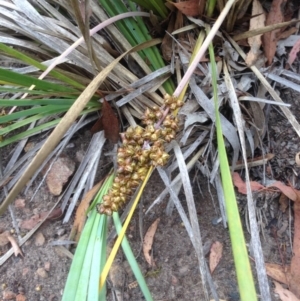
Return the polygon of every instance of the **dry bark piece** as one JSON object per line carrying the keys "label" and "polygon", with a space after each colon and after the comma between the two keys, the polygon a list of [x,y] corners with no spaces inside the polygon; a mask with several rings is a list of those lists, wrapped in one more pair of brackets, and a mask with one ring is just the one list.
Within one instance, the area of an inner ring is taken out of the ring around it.
{"label": "dry bark piece", "polygon": [[149,228],[144,238],[143,249],[144,256],[146,260],[150,266],[155,266],[154,260],[150,254],[150,252],[152,248],[155,232],[156,232],[160,218],[157,218]]}
{"label": "dry bark piece", "polygon": [[[46,180],[47,185],[49,190],[52,195],[58,196],[60,195],[63,189],[64,184],[66,184],[69,179],[70,176],[74,173],[75,169],[75,162],[68,157],[64,156],[60,156],[52,165],[51,169],[47,175]],[[43,170],[48,171],[48,167]]]}

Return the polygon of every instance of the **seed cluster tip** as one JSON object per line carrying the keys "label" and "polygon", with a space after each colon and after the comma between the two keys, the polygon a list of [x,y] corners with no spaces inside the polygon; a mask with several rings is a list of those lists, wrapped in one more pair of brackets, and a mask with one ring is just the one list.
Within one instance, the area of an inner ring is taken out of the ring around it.
{"label": "seed cluster tip", "polygon": [[139,126],[133,127],[131,126],[127,128],[126,132],[120,134],[122,141],[122,145],[118,148],[117,157],[117,162],[118,166],[115,178],[111,188],[103,198],[103,202],[97,205],[97,211],[101,214],[105,214],[110,215],[124,205],[132,195],[135,190],[145,178],[150,166],[163,166],[169,161],[169,154],[165,152],[164,143],[169,142],[175,138],[178,127],[178,118],[173,112],[182,106],[183,102],[167,94],[163,97],[165,101],[163,109],[156,106],[151,109],[147,108],[142,119],[143,124],[145,124],[145,128]]}

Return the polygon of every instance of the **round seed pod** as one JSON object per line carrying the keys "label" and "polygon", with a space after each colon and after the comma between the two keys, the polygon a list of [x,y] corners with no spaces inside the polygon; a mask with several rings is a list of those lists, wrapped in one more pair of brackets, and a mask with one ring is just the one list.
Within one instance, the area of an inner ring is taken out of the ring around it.
{"label": "round seed pod", "polygon": [[109,216],[113,215],[112,214],[112,209],[110,208],[105,208],[105,212],[104,213]]}
{"label": "round seed pod", "polygon": [[124,168],[124,172],[131,173],[133,172],[133,167],[130,165],[125,165]]}
{"label": "round seed pod", "polygon": [[125,149],[125,153],[129,156],[133,156],[135,154],[135,150],[133,146],[132,145],[128,145]]}
{"label": "round seed pod", "polygon": [[169,94],[165,94],[164,97],[164,101],[166,105],[169,105],[173,103],[174,102],[174,98],[170,95]]}
{"label": "round seed pod", "polygon": [[176,110],[177,108],[177,104],[178,103],[174,102],[169,105],[169,106],[171,110]]}
{"label": "round seed pod", "polygon": [[120,183],[118,183],[114,181],[113,185],[112,183],[112,188],[113,190],[117,190],[120,189]]}
{"label": "round seed pod", "polygon": [[176,102],[178,108],[182,107],[184,104],[184,102],[183,101],[178,99]]}
{"label": "round seed pod", "polygon": [[136,172],[135,172],[131,175],[131,179],[135,181],[136,181],[140,179],[140,175]]}
{"label": "round seed pod", "polygon": [[126,138],[128,139],[132,138],[135,130],[132,126],[129,126],[126,131],[125,134]]}
{"label": "round seed pod", "polygon": [[152,125],[148,125],[145,130],[147,132],[154,133],[155,132],[155,128],[153,124]]}
{"label": "round seed pod", "polygon": [[150,159],[155,161],[156,160],[158,159],[158,155],[155,153],[150,153],[149,158],[150,156]]}
{"label": "round seed pod", "polygon": [[97,204],[96,207],[97,212],[100,214],[104,214],[105,212],[105,207],[101,204]]}
{"label": "round seed pod", "polygon": [[119,207],[117,203],[112,203],[111,206],[112,211],[117,212]]}
{"label": "round seed pod", "polygon": [[144,129],[142,127],[138,126],[134,129],[134,131],[133,136],[132,136],[134,140],[140,140],[138,139],[142,138],[142,133],[143,135]]}
{"label": "round seed pod", "polygon": [[117,161],[118,165],[124,165],[125,163],[125,159],[121,157],[117,157]]}
{"label": "round seed pod", "polygon": [[138,169],[137,172],[140,176],[145,175],[146,175],[147,171],[148,171],[146,167],[142,167]]}

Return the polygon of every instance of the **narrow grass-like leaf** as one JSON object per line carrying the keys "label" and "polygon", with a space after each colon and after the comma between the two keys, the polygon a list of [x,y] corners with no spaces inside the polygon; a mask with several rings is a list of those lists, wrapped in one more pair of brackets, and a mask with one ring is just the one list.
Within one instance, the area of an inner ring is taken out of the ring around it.
{"label": "narrow grass-like leaf", "polygon": [[214,57],[213,45],[210,43],[209,48],[210,59],[212,67],[212,78],[215,112],[218,148],[219,155],[221,176],[225,199],[227,217],[228,221],[231,242],[237,277],[241,301],[257,300],[256,292],[250,265],[247,251],[237,203],[227,156],[225,146],[222,129],[218,107],[218,95],[217,80],[216,65]]}
{"label": "narrow grass-like leaf", "polygon": [[[90,258],[86,258],[86,253],[88,249],[89,243],[93,244],[95,247],[95,240],[99,237],[98,235],[101,231],[105,236],[106,230],[106,222],[103,220],[107,219],[107,216],[97,214],[96,210],[91,210],[89,216],[82,233],[74,256],[65,287],[63,296],[61,301],[66,301],[75,300],[78,292],[78,287],[84,262],[88,265],[88,261],[92,259],[95,253],[90,252]],[[101,202],[103,195],[105,195],[112,184],[113,176],[111,175],[105,182],[99,191],[95,198],[95,202]],[[86,287],[87,288],[81,287],[83,291],[87,291],[89,283],[89,278],[85,279],[80,279],[85,283]],[[94,224],[100,225],[96,232],[95,229],[95,236],[91,238],[91,234],[93,230]],[[102,248],[106,247],[106,238],[102,236],[102,244],[103,244]],[[98,255],[102,258],[100,264],[102,264],[103,258],[105,261],[105,252]],[[79,301],[86,301],[86,294],[85,297]],[[96,250],[100,246],[96,245]],[[96,289],[98,289],[97,285],[95,284]],[[93,273],[96,271],[93,271],[92,274],[94,278]]]}
{"label": "narrow grass-like leaf", "polygon": [[[125,235],[124,237],[121,244],[125,255],[129,264],[136,279],[146,300],[148,301],[152,301],[153,299],[147,285],[143,275],[136,260],[128,241]],[[113,216],[114,224],[118,233],[119,235],[122,229],[122,224],[120,220],[118,212],[114,212]]]}
{"label": "narrow grass-like leaf", "polygon": [[159,14],[160,17],[165,18],[167,17],[168,11],[167,7],[165,5],[164,1],[160,0],[147,0],[149,1],[141,0],[131,0],[136,3],[142,7],[147,9],[147,11],[152,11],[157,14]]}
{"label": "narrow grass-like leaf", "polygon": [[[9,99],[0,100],[0,106],[12,107],[15,106],[23,106],[21,107],[40,105],[50,105],[57,106],[57,108],[63,106],[71,107],[69,106],[73,105],[76,100],[77,99],[67,98],[69,99],[63,98],[57,99],[51,98],[53,99],[26,99],[22,100],[18,99],[14,100],[7,100]],[[89,101],[87,105],[87,107],[96,107],[100,108],[101,104],[97,101]],[[24,90],[25,93],[29,91],[30,93],[36,91],[34,90]]]}
{"label": "narrow grass-like leaf", "polygon": [[[126,19],[116,22],[116,25],[132,46],[151,40],[152,38],[149,34],[147,29],[143,21],[140,17],[136,17],[136,21],[132,18],[130,19]],[[152,47],[139,52],[143,60],[147,60],[152,71],[162,68],[164,65],[161,55],[156,47]],[[129,11],[122,1],[118,0],[110,1],[112,0],[98,0],[105,9],[109,16],[113,16],[117,14]],[[163,85],[167,92],[171,95],[174,90],[174,85],[171,80],[167,80]],[[133,6],[130,7],[134,10]]]}
{"label": "narrow grass-like leaf", "polygon": [[[4,44],[0,43],[0,48],[4,53],[20,60],[43,71],[48,67],[44,65],[33,59],[21,52],[17,50],[7,46]],[[86,87],[85,86],[71,79],[57,71],[54,70],[50,72],[50,75],[73,86],[82,90]]]}
{"label": "narrow grass-like leaf", "polygon": [[263,300],[271,301],[271,297],[268,282],[263,255],[263,253],[259,235],[259,231],[255,212],[255,208],[250,185],[250,178],[248,168],[247,158],[246,151],[246,142],[244,132],[244,121],[242,117],[242,114],[235,90],[235,89],[231,80],[226,63],[224,63],[224,67],[225,81],[228,91],[229,98],[230,100],[237,126],[242,148],[242,153],[245,167],[247,194],[248,209],[250,226],[251,232],[251,243],[254,255],[261,295]]}
{"label": "narrow grass-like leaf", "polygon": [[[8,138],[6,138],[2,141],[0,143],[0,147],[2,147],[26,138],[30,137],[48,130],[53,128],[54,127],[60,122],[62,118],[58,118],[49,122],[39,125],[31,129],[29,129],[23,132]],[[88,109],[83,111],[78,115],[81,115],[96,111],[95,107],[92,109]]]}
{"label": "narrow grass-like leaf", "polygon": [[19,74],[2,68],[0,68],[0,80],[4,83],[12,85],[16,85],[24,87],[29,87],[33,85],[35,85],[38,90],[52,91],[57,92],[76,92],[78,91],[74,89],[69,87],[58,84],[48,82],[44,80],[39,80],[34,77],[26,75]]}
{"label": "narrow grass-like leaf", "polygon": [[23,117],[30,116],[37,114],[43,114],[43,116],[48,115],[48,111],[50,116],[51,115],[55,113],[66,111],[69,107],[67,106],[57,106],[47,105],[49,106],[44,106],[31,108],[26,110],[22,110],[11,114],[9,115],[5,115],[0,117],[0,124],[6,123]]}

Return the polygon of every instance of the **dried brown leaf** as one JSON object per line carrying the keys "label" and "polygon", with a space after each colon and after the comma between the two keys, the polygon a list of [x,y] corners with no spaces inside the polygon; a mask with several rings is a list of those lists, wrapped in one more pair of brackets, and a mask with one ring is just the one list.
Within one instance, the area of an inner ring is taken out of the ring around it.
{"label": "dried brown leaf", "polygon": [[189,1],[177,2],[179,3],[169,2],[169,3],[173,5],[183,14],[187,16],[191,16],[194,17],[199,15],[199,0],[187,0]]}
{"label": "dried brown leaf", "polygon": [[299,198],[294,204],[294,229],[293,250],[293,256],[291,262],[291,278],[289,283],[289,287],[291,291],[292,292],[298,297],[296,298],[300,298],[300,203]]}
{"label": "dried brown leaf", "polygon": [[[253,0],[252,9],[252,16],[257,16],[250,19],[250,30],[254,30],[259,28],[263,28],[265,25],[265,19],[266,19],[261,3],[257,0]],[[260,53],[259,49],[260,49],[262,41],[261,40],[261,35],[256,35],[256,36],[248,38],[248,42],[251,48],[246,58],[246,64],[249,66],[253,65],[257,59]]]}
{"label": "dried brown leaf", "polygon": [[[277,41],[277,36],[276,36],[280,31],[279,29],[268,32],[263,35],[264,52],[267,59],[267,63],[269,66],[272,62],[276,51]],[[271,25],[281,23],[284,21],[284,15],[283,8],[284,8],[286,4],[286,0],[273,0],[270,11],[268,14],[266,21],[266,25]]]}
{"label": "dried brown leaf", "polygon": [[267,263],[265,264],[267,275],[269,276],[275,280],[277,281],[285,284],[288,285],[290,276],[289,267],[286,271],[281,265],[275,264]]}
{"label": "dried brown leaf", "polygon": [[[232,177],[233,179],[233,185],[237,187],[239,192],[243,194],[247,194],[247,192],[246,183],[243,181],[238,173],[234,172]],[[265,187],[259,183],[254,181],[250,181],[251,192],[252,191],[256,191],[262,189],[266,188]]]}
{"label": "dried brown leaf", "polygon": [[221,242],[217,241],[213,243],[210,250],[209,263],[210,271],[212,274],[219,263],[222,257],[223,245]]}
{"label": "dried brown leaf", "polygon": [[155,266],[154,260],[150,254],[150,252],[152,248],[155,232],[156,232],[160,218],[159,218],[155,220],[149,228],[145,235],[144,240],[143,246],[143,250],[144,256],[146,260],[150,266]]}
{"label": "dried brown leaf", "polygon": [[101,130],[104,130],[105,136],[105,138],[109,139],[114,144],[118,142],[119,138],[119,122],[113,110],[107,101],[104,98],[103,103],[102,110],[102,114],[98,121],[95,123],[91,130],[92,133],[95,133]]}
{"label": "dried brown leaf", "polygon": [[17,256],[20,254],[23,258],[24,257],[22,252],[19,246],[14,237],[9,234],[8,233],[7,237],[11,244],[14,251],[14,255]]}
{"label": "dried brown leaf", "polygon": [[6,231],[0,234],[0,246],[4,246],[9,243],[8,237],[9,233],[10,232]]}
{"label": "dried brown leaf", "polygon": [[278,294],[282,301],[299,301],[299,300],[293,293],[288,290],[283,288],[282,285],[275,281],[273,281],[275,285],[275,290],[273,291]]}
{"label": "dried brown leaf", "polygon": [[[30,230],[32,229],[48,215],[48,212],[41,212],[43,213],[36,214],[32,216],[29,220],[25,220],[20,223],[20,228]],[[48,217],[47,220],[54,220],[59,218],[62,216],[62,212],[61,208],[55,208]]]}
{"label": "dried brown leaf", "polygon": [[[102,179],[100,182],[95,185],[92,189],[88,191],[80,203],[76,211],[75,219],[73,225],[70,235],[70,240],[72,240],[75,238],[76,241],[79,241],[80,236],[84,226],[86,219],[86,213],[88,208],[91,201],[99,190],[103,183]],[[76,239],[75,237],[76,234]]]}
{"label": "dried brown leaf", "polygon": [[278,208],[283,212],[285,212],[289,204],[289,199],[285,194],[281,193],[279,200],[280,207]]}
{"label": "dried brown leaf", "polygon": [[292,65],[297,56],[297,54],[300,50],[300,38],[295,44],[292,49],[289,55],[288,62],[286,62],[290,65]]}

